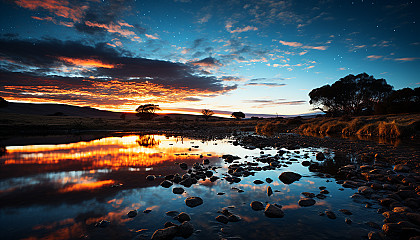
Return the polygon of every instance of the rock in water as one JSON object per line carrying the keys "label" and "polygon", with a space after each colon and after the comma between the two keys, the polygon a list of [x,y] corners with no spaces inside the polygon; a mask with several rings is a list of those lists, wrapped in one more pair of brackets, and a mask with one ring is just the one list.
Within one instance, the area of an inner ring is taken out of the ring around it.
{"label": "rock in water", "polygon": [[255,184],[263,184],[264,182],[260,180],[256,180],[252,182]]}
{"label": "rock in water", "polygon": [[184,193],[184,189],[180,187],[176,187],[172,189],[173,193],[176,194],[180,194]]}
{"label": "rock in water", "polygon": [[256,211],[263,210],[264,208],[264,207],[263,203],[262,203],[258,201],[252,201],[250,205],[252,209]]}
{"label": "rock in water", "polygon": [[178,228],[178,232],[175,234],[178,236],[182,236],[180,237],[186,238],[190,237],[193,233],[194,232],[194,228],[193,226],[190,222],[186,221],[179,225]]}
{"label": "rock in water", "polygon": [[153,175],[148,175],[146,178],[146,180],[151,181],[155,180],[156,177]]}
{"label": "rock in water", "polygon": [[162,182],[161,183],[160,185],[165,188],[168,188],[172,186],[173,184],[173,183],[167,180],[166,180]]}
{"label": "rock in water", "polygon": [[325,211],[325,215],[326,214],[328,218],[332,219],[336,219],[336,214],[335,216],[334,212],[330,211],[326,210],[328,211]]}
{"label": "rock in water", "polygon": [[223,215],[220,215],[216,217],[216,219],[217,221],[222,223],[227,224],[229,221],[227,217]]}
{"label": "rock in water", "polygon": [[151,240],[166,240],[174,238],[178,231],[178,226],[172,226],[162,229],[160,229],[156,230],[152,236]]}
{"label": "rock in water", "polygon": [[273,194],[272,188],[269,186],[268,185],[267,191],[267,195],[270,196]]}
{"label": "rock in water", "polygon": [[192,208],[193,207],[199,206],[199,205],[203,204],[203,200],[199,197],[188,197],[185,201],[185,202],[187,206]]}
{"label": "rock in water", "polygon": [[137,211],[136,210],[132,210],[128,212],[127,215],[128,218],[133,218],[137,215]]}
{"label": "rock in water", "polygon": [[282,182],[286,184],[290,184],[294,182],[299,180],[302,176],[299,174],[292,172],[283,172],[279,177],[279,178]]}
{"label": "rock in water", "polygon": [[316,155],[316,159],[319,161],[321,161],[325,159],[325,155],[321,152],[318,152]]}
{"label": "rock in water", "polygon": [[191,219],[191,218],[187,213],[183,212],[182,212],[177,216],[177,220],[181,223],[183,223],[185,221],[190,221]]}
{"label": "rock in water", "polygon": [[267,217],[274,218],[280,218],[284,216],[284,212],[281,209],[281,208],[271,204],[267,204],[265,209],[264,213]]}
{"label": "rock in water", "polygon": [[301,206],[305,207],[314,205],[317,202],[314,199],[310,198],[303,198],[299,200],[298,204]]}

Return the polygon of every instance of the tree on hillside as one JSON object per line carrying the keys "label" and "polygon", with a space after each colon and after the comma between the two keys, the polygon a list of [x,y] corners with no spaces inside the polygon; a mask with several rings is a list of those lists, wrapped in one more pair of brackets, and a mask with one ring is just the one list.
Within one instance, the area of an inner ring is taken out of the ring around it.
{"label": "tree on hillside", "polygon": [[240,119],[245,118],[245,114],[242,112],[234,112],[230,115],[236,119]]}
{"label": "tree on hillside", "polygon": [[203,109],[202,112],[203,118],[207,121],[214,113],[212,110],[208,109]]}
{"label": "tree on hillside", "polygon": [[4,99],[1,97],[0,98],[0,108],[3,107],[7,107],[8,106],[8,102]]}
{"label": "tree on hillside", "polygon": [[310,100],[310,104],[315,105],[314,109],[318,109],[330,115],[334,116],[346,114],[354,115],[369,114],[373,113],[374,107],[377,103],[381,102],[386,98],[387,98],[392,91],[393,87],[387,83],[385,79],[377,79],[365,73],[362,73],[355,76],[351,74],[340,79],[331,85],[325,85],[319,88],[313,89],[309,94]]}
{"label": "tree on hillside", "polygon": [[137,116],[141,119],[146,120],[150,120],[154,118],[157,114],[155,113],[157,110],[161,110],[159,107],[159,105],[151,104],[143,104],[145,105],[140,105],[136,110],[136,116]]}

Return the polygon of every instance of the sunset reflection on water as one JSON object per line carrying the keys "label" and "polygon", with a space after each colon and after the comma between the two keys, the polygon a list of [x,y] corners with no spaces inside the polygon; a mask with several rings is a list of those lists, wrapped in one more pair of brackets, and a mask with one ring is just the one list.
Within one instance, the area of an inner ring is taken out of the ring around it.
{"label": "sunset reflection on water", "polygon": [[[169,211],[187,212],[191,217],[191,222],[198,231],[188,239],[209,240],[239,236],[243,239],[276,239],[278,235],[285,239],[302,239],[302,234],[306,232],[314,233],[311,239],[357,239],[364,234],[365,225],[356,224],[349,226],[342,221],[333,222],[329,219],[320,217],[318,213],[330,209],[351,209],[355,217],[362,218],[366,221],[377,221],[376,213],[366,214],[365,208],[347,201],[353,193],[351,189],[339,190],[341,186],[310,171],[298,161],[307,160],[315,161],[318,150],[309,148],[285,152],[283,166],[277,170],[256,171],[254,176],[242,177],[240,182],[232,184],[224,180],[229,165],[220,158],[223,154],[231,154],[240,157],[234,164],[255,162],[263,156],[276,155],[279,149],[269,148],[264,149],[252,148],[248,149],[232,144],[231,139],[204,141],[158,135],[143,135],[127,134],[65,144],[47,145],[6,146],[6,153],[0,157],[0,230],[4,239],[150,239],[155,230],[163,227],[165,222],[175,220],[165,214]],[[169,189],[159,185],[168,175],[188,173],[177,164],[183,162],[190,168],[196,163],[202,163],[204,159],[209,159],[210,164],[202,165],[212,171],[219,179],[215,181],[199,179],[198,183],[189,187],[174,183]],[[250,208],[250,201],[259,201],[263,203],[276,203],[282,205],[286,216],[282,219],[273,219],[265,217],[262,211],[255,211]],[[319,186],[324,186],[331,192],[325,200],[317,199],[316,205],[303,209],[298,204],[302,192],[306,191],[315,193],[319,192]],[[223,225],[214,220],[225,207],[241,218],[240,222]],[[282,171],[293,171],[303,175],[301,180],[289,185],[281,182],[278,177]],[[200,196],[204,203],[196,208],[187,207],[184,200],[191,196]],[[258,185],[254,184],[255,179],[264,180],[269,177],[274,182]],[[173,187],[183,187],[185,192],[181,194],[173,194]],[[127,213],[135,209],[138,214],[133,218],[128,218]],[[109,222],[109,226],[102,228],[97,225],[103,220]],[[157,178],[152,181],[145,180],[147,175],[153,175]],[[274,191],[271,196],[266,195],[268,186]],[[286,164],[290,158],[297,160],[292,163]],[[96,135],[89,135],[89,139],[93,139]],[[258,163],[261,167],[267,163]]]}
{"label": "sunset reflection on water", "polygon": [[[146,135],[142,136],[136,135],[130,135],[121,137],[109,137],[87,142],[82,142],[54,145],[11,146],[6,148],[7,154],[1,158],[5,165],[22,164],[59,164],[68,161],[77,161],[77,163],[89,163],[84,166],[90,166],[91,169],[102,168],[110,168],[116,170],[125,167],[149,167],[186,158],[193,159],[199,159],[202,152],[197,149],[192,149],[188,151],[185,146],[181,147],[171,145],[172,142],[182,141],[177,139],[156,135]],[[149,142],[151,144],[144,144]]]}

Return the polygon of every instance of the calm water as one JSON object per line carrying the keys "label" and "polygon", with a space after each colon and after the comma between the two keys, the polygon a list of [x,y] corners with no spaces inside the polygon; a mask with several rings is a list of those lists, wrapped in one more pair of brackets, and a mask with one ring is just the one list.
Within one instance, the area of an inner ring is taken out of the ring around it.
{"label": "calm water", "polygon": [[[298,159],[286,167],[275,170],[257,172],[254,176],[243,178],[240,183],[230,184],[226,180],[202,181],[186,189],[183,195],[172,194],[172,188],[164,188],[158,185],[166,174],[185,173],[176,163],[185,162],[191,167],[193,163],[209,159],[211,166],[219,167],[214,174],[222,178],[228,169],[221,156],[225,153],[240,156],[239,162],[252,162],[262,155],[277,155],[277,149],[247,149],[234,145],[228,140],[203,141],[177,137],[167,137],[159,135],[127,135],[61,144],[34,144],[28,145],[8,144],[0,159],[0,229],[3,239],[150,239],[154,231],[163,227],[164,223],[168,221],[178,222],[165,214],[168,211],[186,212],[192,217],[191,221],[196,231],[189,239],[215,239],[234,237],[245,239],[361,239],[372,229],[364,223],[371,221],[381,224],[382,216],[376,213],[376,204],[370,210],[348,198],[356,191],[351,189],[338,190],[342,187],[332,179],[310,171],[300,164],[303,160],[315,160],[315,153],[326,149],[308,149],[288,150],[283,156],[285,160]],[[265,217],[263,211],[253,211],[249,205],[253,200],[283,205],[284,218],[274,219]],[[312,192],[318,195],[320,186],[324,186],[330,192],[325,200],[317,199],[316,205],[309,207],[298,207],[298,200],[302,197],[301,192]],[[239,222],[224,224],[215,221],[218,211],[230,206],[230,212],[238,215],[243,219]],[[304,175],[300,180],[289,185],[284,184],[277,178],[282,171],[293,171]],[[186,207],[184,200],[190,196],[199,196],[204,200],[204,204],[194,208]],[[337,219],[333,220],[318,214],[330,209],[336,213]],[[264,181],[268,176],[274,180],[271,184],[254,185],[253,181],[259,179]],[[94,227],[102,218],[112,223],[106,228]],[[139,214],[134,218],[128,218],[126,213],[131,210],[138,210]],[[147,175],[163,176],[152,182],[145,180]],[[337,210],[349,209],[354,215],[346,216]],[[275,193],[269,197],[266,193],[267,186],[271,186]],[[350,226],[343,220],[348,216],[353,222]],[[143,213],[147,208],[151,213]],[[240,188],[245,192],[237,192]],[[222,191],[225,195],[217,195]]]}

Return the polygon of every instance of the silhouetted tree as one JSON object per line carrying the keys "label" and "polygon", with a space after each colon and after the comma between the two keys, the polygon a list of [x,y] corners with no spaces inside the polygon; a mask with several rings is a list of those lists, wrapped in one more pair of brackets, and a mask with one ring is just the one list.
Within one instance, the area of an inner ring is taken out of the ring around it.
{"label": "silhouetted tree", "polygon": [[240,119],[245,118],[245,114],[242,112],[234,112],[230,115],[236,119]]}
{"label": "silhouetted tree", "polygon": [[313,109],[318,109],[330,115],[334,116],[346,114],[354,115],[369,114],[373,113],[374,106],[378,103],[384,100],[392,91],[392,86],[388,84],[385,79],[377,79],[365,73],[354,75],[350,74],[345,77],[340,79],[331,85],[325,85],[319,88],[314,89],[309,93],[310,99],[310,104],[312,104],[316,107]]}
{"label": "silhouetted tree", "polygon": [[4,99],[1,97],[0,98],[0,108],[3,107],[7,107],[8,106],[8,102]]}
{"label": "silhouetted tree", "polygon": [[208,109],[203,109],[202,112],[203,118],[207,121],[214,113],[212,110]]}
{"label": "silhouetted tree", "polygon": [[378,103],[375,107],[375,114],[404,113],[420,112],[420,87],[413,89],[409,88],[405,88],[398,90],[393,91],[383,102]]}
{"label": "silhouetted tree", "polygon": [[145,105],[140,105],[136,110],[136,116],[137,116],[141,119],[146,120],[150,120],[154,118],[157,114],[155,113],[157,110],[161,110],[159,107],[159,105],[151,104],[143,104]]}

